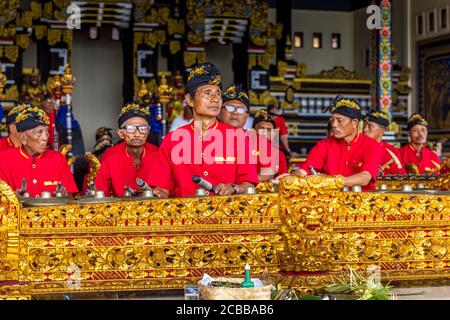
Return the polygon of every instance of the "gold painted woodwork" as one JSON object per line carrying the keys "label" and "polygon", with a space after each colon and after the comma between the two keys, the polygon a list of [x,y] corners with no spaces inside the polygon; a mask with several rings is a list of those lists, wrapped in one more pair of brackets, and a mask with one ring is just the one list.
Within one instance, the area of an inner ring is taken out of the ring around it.
{"label": "gold painted woodwork", "polygon": [[[411,280],[444,279],[449,277],[450,219],[450,196],[446,194],[410,194],[373,192],[367,193],[342,192],[343,178],[326,176],[288,176],[281,179],[279,185],[260,184],[255,195],[126,201],[82,205],[74,202],[64,206],[21,208],[15,195],[5,183],[0,183],[1,197],[0,218],[0,280],[17,281],[16,286],[0,286],[0,297],[20,298],[40,294],[60,293],[73,291],[84,292],[165,289],[180,288],[195,283],[205,272],[214,276],[241,275],[246,262],[250,264],[255,275],[261,274],[266,266],[273,276],[282,276],[282,285],[291,285],[305,292],[333,281],[334,277],[349,266],[364,271],[371,265],[380,266],[383,280]],[[80,268],[80,288],[67,287],[71,277],[68,271],[72,265]],[[448,182],[448,174],[435,181]],[[294,277],[284,277],[285,271]]]}

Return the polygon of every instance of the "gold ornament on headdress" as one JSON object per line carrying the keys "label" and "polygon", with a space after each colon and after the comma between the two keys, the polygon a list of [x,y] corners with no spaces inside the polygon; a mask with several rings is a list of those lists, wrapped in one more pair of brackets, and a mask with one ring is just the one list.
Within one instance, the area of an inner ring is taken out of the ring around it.
{"label": "gold ornament on headdress", "polygon": [[150,115],[150,111],[146,108],[142,107],[137,104],[133,103],[128,104],[122,108],[120,112],[119,117],[128,112],[134,110],[141,112],[147,115]]}
{"label": "gold ornament on headdress", "polygon": [[240,91],[238,95],[237,93],[237,89],[235,85],[231,85],[231,86],[227,88],[227,90],[222,94],[228,98],[233,99],[237,99],[244,98],[248,100],[249,100],[248,96],[244,91]]}
{"label": "gold ornament on headdress", "polygon": [[408,124],[412,122],[417,120],[418,122],[419,120],[419,124],[426,126],[428,126],[428,124],[426,120],[419,114],[415,114],[411,116],[408,120]]}
{"label": "gold ornament on headdress", "polygon": [[335,106],[335,109],[341,107],[348,107],[353,109],[360,110],[360,108],[358,104],[354,101],[353,101],[346,99],[342,99],[338,101]]}
{"label": "gold ornament on headdress", "polygon": [[255,116],[255,118],[259,118],[259,117],[263,118],[264,121],[273,121],[273,117],[265,110],[261,110],[257,111],[257,112]]}
{"label": "gold ornament on headdress", "polygon": [[191,70],[188,77],[188,81],[192,79],[193,78],[198,75],[202,75],[206,73],[204,66],[200,66],[200,67],[195,68]]}
{"label": "gold ornament on headdress", "polygon": [[23,103],[19,105],[17,105],[11,109],[8,113],[8,116],[12,116],[12,115],[17,113],[18,114],[27,109],[27,108],[31,108],[31,106],[27,104]]}
{"label": "gold ornament on headdress", "polygon": [[389,116],[385,113],[383,112],[375,112],[368,115],[374,117],[378,118],[382,118],[388,120],[389,120]]}
{"label": "gold ornament on headdress", "polygon": [[35,113],[37,113],[40,119],[47,125],[49,125],[50,121],[48,116],[45,111],[39,108],[35,107],[29,107],[27,106],[24,110],[17,115],[15,123],[21,122],[25,120],[29,117],[33,115]]}

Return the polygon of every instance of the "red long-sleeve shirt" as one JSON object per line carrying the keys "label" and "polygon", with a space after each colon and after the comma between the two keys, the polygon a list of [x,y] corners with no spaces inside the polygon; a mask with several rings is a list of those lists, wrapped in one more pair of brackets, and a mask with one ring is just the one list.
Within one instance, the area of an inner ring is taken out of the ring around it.
{"label": "red long-sleeve shirt", "polygon": [[378,168],[381,156],[381,149],[380,145],[377,141],[358,132],[356,138],[348,144],[342,139],[337,139],[334,137],[329,137],[318,142],[313,148],[308,155],[306,162],[302,164],[301,168],[310,174],[309,166],[312,166],[316,171],[330,175],[342,175],[346,177],[354,175],[361,172],[366,171],[370,173],[372,177],[369,185],[361,187],[363,191],[371,190],[375,190],[375,184],[378,174]]}
{"label": "red long-sleeve shirt", "polygon": [[124,195],[125,191],[125,186],[129,186],[133,189],[138,190],[139,188],[136,183],[136,178],[142,179],[148,183],[148,178],[151,168],[155,163],[156,156],[158,151],[157,147],[149,143],[145,143],[141,157],[141,161],[139,166],[134,166],[134,159],[128,152],[125,141],[113,147],[108,149],[108,154],[102,158],[100,168],[95,181],[95,189],[104,191],[107,196],[114,195],[112,196],[120,197]]}
{"label": "red long-sleeve shirt", "polygon": [[[165,189],[177,197],[193,196],[199,186],[191,181],[194,175],[200,176],[214,185],[221,183],[226,184],[240,184],[247,182],[257,185],[258,181],[256,170],[256,163],[245,162],[249,157],[249,149],[248,140],[244,139],[241,146],[233,135],[237,129],[225,124],[216,121],[202,138],[199,132],[192,123],[171,132],[165,137],[161,144],[156,163],[152,168],[149,180],[151,185]],[[242,134],[245,135],[244,131],[240,129]],[[244,163],[239,162],[243,159]]]}
{"label": "red long-sleeve shirt", "polygon": [[78,190],[67,162],[64,156],[57,152],[48,150],[41,154],[36,156],[30,156],[24,149],[20,148],[11,148],[0,152],[0,178],[10,185],[14,191],[21,189],[22,183],[22,178],[25,178],[27,183],[27,189],[31,197],[39,197],[43,191],[55,192],[58,182],[62,183],[69,193],[77,193]]}
{"label": "red long-sleeve shirt", "polygon": [[[427,148],[423,147],[420,151],[411,144],[407,144],[400,149],[400,153],[402,161],[404,165],[409,164],[416,164],[419,170],[419,174],[427,173],[439,166],[441,162],[437,154],[431,150]],[[434,173],[438,175],[439,170]]]}

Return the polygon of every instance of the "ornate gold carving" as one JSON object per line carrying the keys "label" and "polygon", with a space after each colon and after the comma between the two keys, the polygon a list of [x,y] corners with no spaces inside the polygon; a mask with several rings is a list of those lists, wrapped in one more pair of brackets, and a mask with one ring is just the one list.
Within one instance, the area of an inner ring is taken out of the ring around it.
{"label": "ornate gold carving", "polygon": [[344,185],[344,177],[312,176],[303,177],[293,176],[288,176],[280,180],[279,190],[282,225],[280,229],[284,239],[284,248],[280,255],[282,269],[288,271],[327,271],[332,269],[332,258],[329,249],[324,243],[331,237],[333,217],[333,209],[337,202],[336,194]]}
{"label": "ornate gold carving", "polygon": [[16,18],[17,14],[17,9],[18,1],[16,0],[9,0],[7,1],[2,1],[0,7],[0,18],[2,21],[2,25],[5,25],[12,21]]}
{"label": "ornate gold carving", "polygon": [[278,103],[277,98],[271,95],[270,91],[266,90],[261,93],[258,95],[255,91],[251,90],[249,90],[249,99],[250,97],[251,104],[258,105],[265,105],[274,104]]}
{"label": "ornate gold carving", "polygon": [[29,36],[25,34],[21,34],[16,36],[16,42],[19,47],[23,49],[24,49],[28,48],[29,44]]}
{"label": "ornate gold carving", "polygon": [[20,207],[18,199],[13,190],[4,181],[0,180],[0,280],[18,280],[18,269],[19,259],[18,255],[19,249],[19,232],[18,226]]}
{"label": "ornate gold carving", "polygon": [[72,147],[72,145],[68,144],[64,144],[59,147],[59,152],[66,158],[67,158],[68,165],[69,167],[73,165],[76,160],[76,159],[74,156],[68,157],[68,153],[71,151]]}
{"label": "ornate gold carving", "polygon": [[85,155],[85,158],[88,163],[88,168],[87,181],[87,186],[91,186],[89,185],[94,182],[97,176],[98,172],[100,168],[100,162],[98,158],[93,154],[89,153]]}
{"label": "ornate gold carving", "polygon": [[16,28],[14,27],[9,27],[1,26],[0,29],[0,37],[9,38],[14,37],[16,34]]}
{"label": "ornate gold carving", "polygon": [[2,98],[4,98],[1,100],[10,101],[18,101],[19,99],[19,94],[18,90],[17,85],[13,85],[6,89],[5,93]]}
{"label": "ornate gold carving", "polygon": [[70,144],[64,144],[60,146],[58,151],[65,157],[67,157],[68,153],[71,151],[72,147],[72,145]]}
{"label": "ornate gold carving", "polygon": [[62,89],[65,94],[71,94],[73,91],[75,85],[76,79],[73,75],[72,73],[70,64],[68,64],[65,69],[61,81],[62,85]]}
{"label": "ornate gold carving", "polygon": [[5,74],[4,75],[1,69],[0,70],[0,99],[2,95],[5,87],[6,86],[7,78]]}
{"label": "ornate gold carving", "polygon": [[338,66],[332,69],[327,71],[323,71],[319,74],[315,75],[308,75],[308,78],[315,79],[333,79],[352,80],[368,80],[364,77],[359,75],[354,72],[347,70],[344,67]]}
{"label": "ornate gold carving", "polygon": [[35,36],[37,40],[41,40],[42,39],[46,36],[47,36],[47,27],[44,25],[39,25],[35,26]]}
{"label": "ornate gold carving", "polygon": [[169,43],[169,49],[171,54],[175,54],[181,50],[181,45],[180,41],[176,40],[171,40]]}
{"label": "ornate gold carving", "polygon": [[190,66],[197,63],[204,63],[206,60],[206,53],[204,52],[195,52],[185,51],[183,55],[184,56],[184,60],[185,66]]}
{"label": "ornate gold carving", "polygon": [[169,35],[180,34],[184,34],[185,26],[184,28],[185,24],[184,20],[180,20],[174,19],[170,18],[172,19],[168,19],[168,25],[167,23],[168,33]]}
{"label": "ornate gold carving", "polygon": [[[5,184],[0,182],[0,280],[19,280],[28,286],[22,288],[0,287],[0,298],[63,292],[78,290],[82,292],[98,291],[179,288],[196,282],[205,272],[217,276],[241,274],[243,265],[248,262],[258,275],[266,265],[272,275],[283,271],[300,271],[307,275],[284,280],[306,292],[312,288],[331,282],[334,275],[350,266],[356,270],[364,270],[370,265],[380,266],[383,280],[437,279],[450,277],[449,253],[450,243],[450,195],[431,195],[339,192],[344,184],[342,177],[317,176],[300,177],[288,176],[280,180],[278,193],[274,193],[275,186],[260,184],[257,189],[265,194],[235,196],[145,200],[80,205],[74,202],[63,206],[21,208],[12,190]],[[68,267],[80,267],[80,288],[67,288]],[[449,175],[443,179],[448,182]]]}
{"label": "ornate gold carving", "polygon": [[47,29],[47,39],[50,46],[53,46],[57,43],[61,41],[62,31],[63,30],[55,29]]}
{"label": "ornate gold carving", "polygon": [[271,23],[268,23],[267,34],[269,38],[275,38],[276,40],[280,40],[282,36],[283,25],[280,23],[275,24],[275,25]]}
{"label": "ornate gold carving", "polygon": [[41,18],[42,14],[42,4],[34,1],[32,1],[30,5],[33,19],[37,19]]}
{"label": "ornate gold carving", "polygon": [[43,8],[43,17],[46,19],[52,19],[53,17],[53,3],[50,1],[45,3]]}
{"label": "ornate gold carving", "polygon": [[19,13],[16,20],[16,25],[20,27],[29,28],[31,28],[33,24],[33,13],[30,11],[24,11],[26,12]]}
{"label": "ornate gold carving", "polygon": [[17,62],[19,51],[17,46],[5,46],[4,48],[3,46],[4,55],[6,58],[13,62]]}
{"label": "ornate gold carving", "polygon": [[163,74],[160,80],[160,84],[158,87],[158,98],[160,103],[163,104],[167,104],[170,100],[173,89],[172,87],[168,85],[167,80],[165,75]]}

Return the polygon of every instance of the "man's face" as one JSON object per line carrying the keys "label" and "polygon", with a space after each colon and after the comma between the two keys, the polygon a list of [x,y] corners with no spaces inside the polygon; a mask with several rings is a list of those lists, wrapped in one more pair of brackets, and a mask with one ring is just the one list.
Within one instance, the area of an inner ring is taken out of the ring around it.
{"label": "man's face", "polygon": [[225,102],[224,102],[220,112],[220,118],[222,122],[236,128],[243,128],[245,123],[249,117],[248,110],[246,106],[243,102],[236,100],[230,100]]}
{"label": "man's face", "polygon": [[381,140],[385,131],[385,128],[377,123],[371,121],[365,120],[363,128],[363,132],[365,135],[378,141],[382,141]]}
{"label": "man's face", "polygon": [[120,138],[124,140],[127,146],[134,147],[142,147],[145,143],[147,139],[150,129],[149,125],[147,121],[141,117],[132,117],[124,122],[121,127],[117,132]]}
{"label": "man's face", "polygon": [[354,133],[357,128],[358,124],[358,120],[336,113],[335,113],[331,116],[330,121],[333,135],[338,139],[344,138]]}
{"label": "man's face", "polygon": [[274,138],[277,132],[271,122],[261,121],[256,124],[254,128],[260,136],[261,135],[266,136],[271,140]]}
{"label": "man's face", "polygon": [[28,147],[32,153],[37,154],[41,154],[47,149],[48,145],[48,141],[49,135],[48,126],[41,125],[35,128],[20,133],[20,136],[22,145]]}
{"label": "man's face", "polygon": [[193,107],[194,113],[199,116],[216,117],[219,115],[220,109],[222,105],[222,100],[220,87],[216,85],[205,85],[198,88],[197,89],[193,98],[188,93],[186,96],[186,101],[189,106]]}
{"label": "man's face", "polygon": [[56,103],[54,99],[50,97],[46,98],[45,98],[42,103],[42,106],[45,112],[49,114],[56,110]]}
{"label": "man's face", "polygon": [[425,144],[427,140],[427,138],[428,132],[426,127],[422,125],[418,124],[417,124],[409,130],[409,136],[412,143],[417,144]]}

